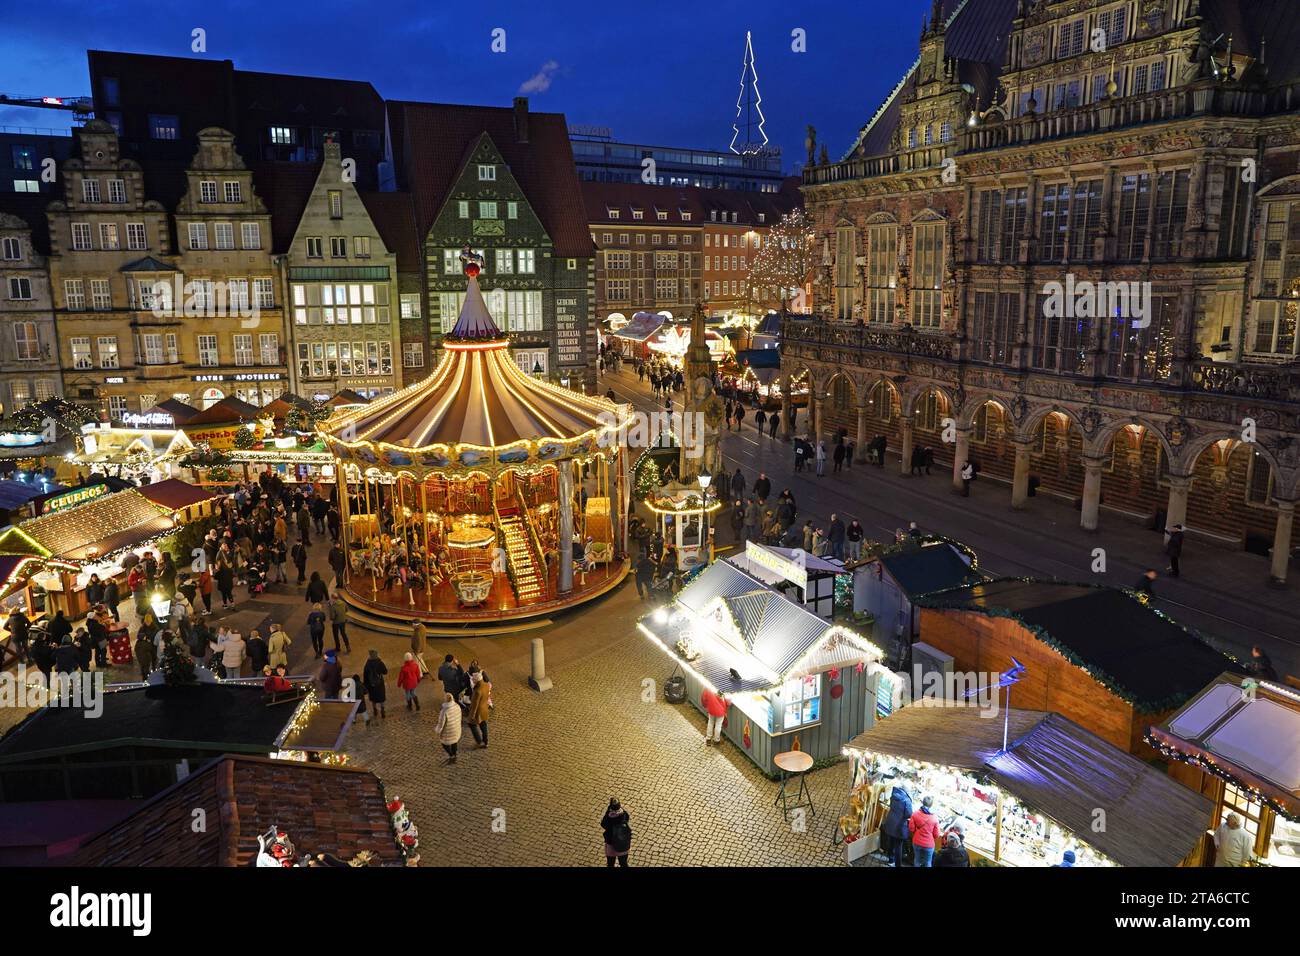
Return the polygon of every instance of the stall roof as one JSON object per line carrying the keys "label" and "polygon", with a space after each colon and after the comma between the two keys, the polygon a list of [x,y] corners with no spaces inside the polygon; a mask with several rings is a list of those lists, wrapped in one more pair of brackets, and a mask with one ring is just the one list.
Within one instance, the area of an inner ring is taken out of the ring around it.
{"label": "stall roof", "polygon": [[779,369],[781,363],[780,350],[775,348],[740,349],[735,352],[735,361],[739,365],[754,369]]}
{"label": "stall roof", "polygon": [[0,480],[0,508],[7,509],[14,509],[22,507],[34,499],[65,490],[64,486],[53,484],[45,488],[29,482],[14,480]]}
{"label": "stall roof", "polygon": [[178,479],[167,479],[160,482],[142,486],[138,489],[139,493],[159,507],[173,511],[218,498],[224,497],[224,493],[207,488],[200,487]]}
{"label": "stall roof", "polygon": [[228,396],[215,403],[191,418],[185,423],[185,427],[228,424],[238,422],[255,420],[264,416],[263,410],[236,397]]}
{"label": "stall roof", "polygon": [[1223,671],[1241,668],[1236,661],[1205,643],[1201,638],[1123,590],[1081,584],[1008,578],[919,596],[913,603],[928,608],[972,611],[995,617],[1008,617],[1021,623],[1026,630],[1141,710],[1161,710],[1179,706]]}
{"label": "stall roof", "polygon": [[171,415],[176,425],[180,426],[186,424],[200,413],[200,409],[175,399],[167,399],[156,404],[150,411],[156,410]]}
{"label": "stall roof", "polygon": [[[769,545],[761,545],[754,542],[750,546],[757,550],[769,553],[784,561],[800,565],[810,574],[841,574],[846,572],[842,562],[813,555],[798,548],[786,548]],[[749,559],[743,551],[724,559],[728,562],[767,585],[776,585],[787,580],[779,574]]]}
{"label": "stall roof", "polygon": [[[677,596],[675,604],[695,618],[705,617],[720,607],[743,640],[748,652],[747,656],[713,637],[699,646],[700,655],[688,665],[713,686],[725,691],[761,690],[773,686],[794,673],[796,667],[832,630],[842,634],[846,661],[883,656],[881,651],[859,636],[831,624],[724,560],[704,568]],[[641,618],[642,629],[672,653],[677,641],[693,621],[675,620],[672,607],[666,613],[656,612]],[[733,668],[742,675],[738,682],[730,675]]]}
{"label": "stall roof", "polygon": [[154,537],[174,527],[170,514],[134,488],[95,498],[77,507],[40,516],[0,532],[0,550],[12,553],[33,553],[76,561],[89,561],[92,547],[100,558]]}
{"label": "stall roof", "polygon": [[[328,853],[347,861],[363,850],[371,852],[377,864],[403,866],[381,780],[370,770],[240,755],[219,757],[142,804],[131,815],[83,841],[77,853],[58,862],[81,866],[248,866],[259,854],[257,838],[273,826],[287,833],[299,853]],[[222,823],[191,839],[159,838],[159,833],[190,833],[194,808],[204,808],[208,819]]]}
{"label": "stall roof", "polygon": [[1225,672],[1167,721],[1150,731],[1149,742],[1204,767],[1208,766],[1243,787],[1262,792],[1283,815],[1300,822],[1300,701],[1293,691],[1276,684],[1260,681],[1253,695],[1243,693],[1241,677]]}
{"label": "stall roof", "polygon": [[666,321],[664,317],[655,313],[637,312],[627,324],[617,331],[611,332],[613,336],[643,343],[660,330]]}
{"label": "stall roof", "polygon": [[769,312],[759,321],[755,330],[759,334],[775,336],[779,336],[782,324],[782,317],[780,313],[774,312]]}
{"label": "stall roof", "polygon": [[[848,745],[851,749],[960,768],[987,777],[1007,793],[1057,822],[1116,863],[1126,866],[1173,867],[1194,850],[1211,818],[1211,801],[1136,758],[1056,713],[1010,710],[1007,752],[1002,753],[1003,718],[988,718],[980,707],[941,706],[927,701],[905,707],[857,737]],[[1106,809],[1106,828],[1094,833],[1095,809]]]}
{"label": "stall roof", "polygon": [[902,549],[881,555],[878,559],[909,599],[927,593],[972,584],[982,579],[982,575],[967,563],[957,549],[946,543],[937,543],[918,548]]}

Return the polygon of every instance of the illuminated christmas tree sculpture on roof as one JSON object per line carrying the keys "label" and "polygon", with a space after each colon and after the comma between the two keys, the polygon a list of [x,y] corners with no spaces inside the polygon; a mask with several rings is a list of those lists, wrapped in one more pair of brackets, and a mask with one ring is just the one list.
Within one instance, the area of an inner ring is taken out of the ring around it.
{"label": "illuminated christmas tree sculpture on roof", "polygon": [[751,33],[747,31],[736,117],[733,127],[733,138],[729,148],[733,153],[742,154],[757,153],[767,147],[768,139],[764,130],[765,119],[761,110],[761,99],[755,65]]}

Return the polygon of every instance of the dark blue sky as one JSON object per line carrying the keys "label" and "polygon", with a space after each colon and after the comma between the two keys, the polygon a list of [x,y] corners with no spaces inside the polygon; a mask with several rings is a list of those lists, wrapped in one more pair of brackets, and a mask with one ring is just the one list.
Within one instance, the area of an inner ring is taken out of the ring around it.
{"label": "dark blue sky", "polygon": [[[730,141],[746,30],[752,30],[767,134],[783,150],[787,168],[804,160],[804,127],[812,122],[837,159],[916,55],[919,29],[930,0],[851,0],[834,10],[785,2],[626,2],[597,4],[547,0],[470,3],[337,0],[180,3],[135,0],[73,3],[61,0],[11,4],[0,39],[0,93],[30,95],[89,94],[84,50],[91,48],[190,56],[190,31],[199,26],[207,31],[207,58],[232,59],[239,68],[370,80],[383,97],[506,105],[539,72],[545,89],[530,92],[533,109],[566,112],[569,122],[610,127],[618,139],[688,147],[725,148]],[[0,107],[0,125],[67,127],[66,113]],[[491,31],[498,26],[506,30],[506,53],[491,53]],[[791,32],[798,27],[807,32],[807,53],[791,52]]]}

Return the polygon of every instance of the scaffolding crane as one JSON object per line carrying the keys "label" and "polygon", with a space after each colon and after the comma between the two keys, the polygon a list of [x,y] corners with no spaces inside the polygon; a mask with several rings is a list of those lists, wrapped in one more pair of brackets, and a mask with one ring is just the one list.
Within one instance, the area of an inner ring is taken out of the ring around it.
{"label": "scaffolding crane", "polygon": [[18,106],[68,111],[85,118],[94,112],[93,100],[87,96],[67,97],[39,96],[24,96],[0,94],[0,105]]}

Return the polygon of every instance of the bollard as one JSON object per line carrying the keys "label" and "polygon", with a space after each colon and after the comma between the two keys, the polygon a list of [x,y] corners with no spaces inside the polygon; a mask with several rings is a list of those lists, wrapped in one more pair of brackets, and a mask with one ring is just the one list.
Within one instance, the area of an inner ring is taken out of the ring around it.
{"label": "bollard", "polygon": [[544,645],[542,638],[534,638],[531,642],[531,673],[528,683],[533,690],[541,692],[552,688],[552,681],[545,673]]}

